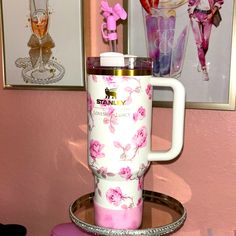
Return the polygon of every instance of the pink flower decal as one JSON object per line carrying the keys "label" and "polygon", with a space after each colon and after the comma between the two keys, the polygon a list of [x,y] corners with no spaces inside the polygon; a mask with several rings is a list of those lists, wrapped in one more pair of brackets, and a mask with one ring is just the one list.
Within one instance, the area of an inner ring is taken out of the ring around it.
{"label": "pink flower decal", "polygon": [[105,118],[103,119],[103,123],[108,125],[110,132],[113,133],[115,132],[115,125],[119,124],[118,123],[118,120],[115,114],[115,110],[112,106],[108,106],[107,109],[107,114]]}
{"label": "pink flower decal", "polygon": [[[120,160],[127,161],[131,161],[135,158],[138,153],[139,149],[145,147],[147,143],[147,130],[144,126],[140,128],[133,137],[132,139],[134,146],[134,153],[133,151],[132,155],[129,155],[130,152],[129,152],[131,148],[131,144],[127,144],[126,146],[122,146],[121,142],[115,141],[113,143],[116,148],[122,149],[123,152],[122,153],[120,157]],[[125,170],[125,169],[121,171],[127,171],[128,169]]]}
{"label": "pink flower decal", "polygon": [[139,178],[138,184],[138,188],[139,192],[141,190],[143,190],[143,176]]}
{"label": "pink flower decal", "polygon": [[150,84],[149,83],[146,89],[146,94],[147,94],[149,99],[152,99],[152,85]]}
{"label": "pink flower decal", "polygon": [[107,168],[103,167],[100,167],[97,171],[98,175],[99,174],[104,178],[106,178],[107,172]]}
{"label": "pink flower decal", "polygon": [[95,82],[97,82],[97,76],[96,75],[92,75],[92,80]]}
{"label": "pink flower decal", "polygon": [[116,84],[115,77],[113,76],[104,76],[103,78],[104,80],[109,86],[112,85],[114,86]]}
{"label": "pink flower decal", "polygon": [[121,177],[127,179],[125,180],[129,180],[130,179],[132,175],[130,167],[125,167],[127,168],[121,168],[119,172],[119,174]]}
{"label": "pink flower decal", "polygon": [[[115,174],[107,171],[109,170],[105,167],[101,167],[97,170],[97,174],[101,175],[101,177],[106,178],[108,177],[106,176],[113,177],[115,176]],[[95,168],[97,167],[93,166],[94,169],[97,169]]]}
{"label": "pink flower decal", "polygon": [[146,127],[142,126],[144,127],[140,128],[134,136],[133,139],[133,141],[137,148],[141,148],[145,146],[146,146],[147,140],[147,132]]}
{"label": "pink flower decal", "polygon": [[117,141],[114,141],[113,143],[116,148],[122,149],[123,152],[122,153],[120,156],[120,159],[126,161],[124,160],[128,160],[128,152],[131,148],[131,146],[132,145],[128,144],[123,147],[121,143]]}
{"label": "pink flower decal", "polygon": [[125,103],[126,105],[130,105],[132,102],[133,101],[132,96],[134,93],[140,93],[141,87],[139,86],[135,88],[134,89],[130,87],[126,87],[125,90],[128,94],[128,96]]}
{"label": "pink flower decal", "polygon": [[88,93],[87,97],[88,111],[88,112],[92,112],[92,111],[94,107],[94,103],[93,99],[92,99],[90,94]]}
{"label": "pink flower decal", "polygon": [[134,144],[136,147],[134,151],[133,158],[132,156],[131,160],[135,158],[137,154],[139,149],[145,147],[147,143],[147,133],[146,126],[145,128],[144,126],[140,128],[134,136],[133,139]]}
{"label": "pink flower decal", "polygon": [[88,92],[87,96],[87,100],[88,114],[88,125],[90,132],[94,126],[94,121],[92,112],[94,108],[95,103],[94,102],[90,94]]}
{"label": "pink flower decal", "polygon": [[133,114],[133,120],[135,121],[142,120],[146,115],[146,111],[144,107],[143,109],[142,105],[138,110],[138,111]]}
{"label": "pink flower decal", "polygon": [[104,147],[104,145],[102,145],[99,141],[95,140],[91,140],[90,143],[90,154],[93,160],[96,160],[96,158],[100,158],[105,156],[104,153],[101,152]]}
{"label": "pink flower decal", "polygon": [[120,187],[116,187],[115,189],[111,189],[111,188],[107,191],[106,196],[106,197],[109,202],[110,203],[114,205],[115,206],[119,206],[121,202],[123,199],[123,197]]}
{"label": "pink flower decal", "polygon": [[110,116],[112,116],[115,110],[114,107],[110,106],[109,106],[107,110],[108,110],[109,117]]}
{"label": "pink flower decal", "polygon": [[142,202],[142,198],[139,198],[137,204],[138,207]]}

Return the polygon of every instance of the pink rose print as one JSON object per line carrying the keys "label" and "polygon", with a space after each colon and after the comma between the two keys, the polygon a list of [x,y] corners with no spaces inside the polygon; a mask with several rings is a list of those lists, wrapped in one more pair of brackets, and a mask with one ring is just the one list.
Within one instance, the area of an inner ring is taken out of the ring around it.
{"label": "pink rose print", "polygon": [[126,105],[130,105],[131,104],[133,100],[132,97],[133,93],[140,93],[141,87],[142,86],[139,86],[135,88],[127,87],[126,86],[125,90],[128,94],[128,96],[125,103]]}
{"label": "pink rose print", "polygon": [[146,146],[147,142],[147,132],[146,127],[144,127],[140,128],[137,132],[135,136],[134,134],[133,140],[134,144],[136,147],[132,158],[131,159],[131,160],[136,157],[136,156],[138,152],[139,148],[142,148]]}
{"label": "pink rose print", "polygon": [[115,111],[114,107],[110,106],[108,108],[108,112],[109,116],[113,115],[114,111]]}
{"label": "pink rose print", "polygon": [[116,187],[115,189],[110,188],[106,193],[106,198],[110,204],[114,205],[115,206],[119,206],[123,209],[133,208],[135,206],[134,202],[133,197],[123,195],[121,190],[120,187]]}
{"label": "pink rose print", "polygon": [[106,196],[106,197],[109,202],[110,203],[116,206],[119,206],[123,198],[123,197],[120,187],[116,187],[115,189],[111,189],[111,188],[107,191]]}
{"label": "pink rose print", "polygon": [[99,182],[100,182],[99,178],[95,178],[95,192],[97,190],[98,193],[101,198],[102,196],[102,192],[100,188],[99,187]]}
{"label": "pink rose print", "polygon": [[102,145],[99,141],[95,140],[91,140],[90,143],[90,153],[91,157],[95,162],[96,158],[100,158],[105,156],[105,154],[101,152],[104,147],[104,145]]}
{"label": "pink rose print", "polygon": [[104,178],[106,178],[107,172],[107,168],[103,167],[100,167],[97,171],[98,175],[99,174]]}
{"label": "pink rose print", "polygon": [[142,105],[138,110],[138,111],[133,114],[133,120],[135,121],[142,120],[146,115],[146,111],[144,107],[143,109]]}
{"label": "pink rose print", "polygon": [[[135,158],[137,154],[139,149],[145,147],[147,143],[147,130],[145,126],[141,127],[133,137],[132,139],[134,148],[133,147],[132,152],[130,155],[131,145],[132,144],[128,144],[124,146],[118,141],[114,141],[113,143],[115,148],[122,149],[122,152],[120,156],[120,160],[125,161],[131,161]],[[133,152],[134,149],[134,154]]]}
{"label": "pink rose print", "polygon": [[109,129],[111,133],[115,133],[115,125],[119,124],[118,123],[118,120],[114,112],[115,112],[115,110],[112,106],[108,106],[107,108],[107,112],[106,116],[103,120],[103,123],[108,125]]}
{"label": "pink rose print", "polygon": [[92,98],[91,99],[91,95],[88,93],[87,97],[88,111],[91,112],[92,112],[93,108],[94,108],[94,104],[95,104]]}
{"label": "pink rose print", "polygon": [[147,132],[146,127],[143,127],[139,129],[136,134],[133,138],[133,141],[136,146],[136,147],[141,148],[145,146],[146,146],[147,140]]}
{"label": "pink rose print", "polygon": [[128,144],[127,145],[123,147],[121,143],[117,141],[114,141],[113,143],[116,148],[122,149],[122,154],[120,155],[120,159],[126,161],[124,160],[128,160],[128,151],[130,150],[131,146],[132,145]]}
{"label": "pink rose print", "polygon": [[142,198],[139,198],[137,204],[138,207],[142,202]]}
{"label": "pink rose print", "polygon": [[139,168],[139,170],[137,174],[137,178],[139,178],[143,177],[143,176],[148,168],[150,164],[150,162],[147,162],[147,164],[142,163]]}
{"label": "pink rose print", "polygon": [[138,185],[138,191],[143,190],[143,176],[139,178]]}
{"label": "pink rose print", "polygon": [[125,167],[127,168],[121,168],[119,172],[119,174],[121,177],[127,179],[125,180],[129,180],[130,179],[132,175],[130,167]]}
{"label": "pink rose print", "polygon": [[[101,167],[98,169],[97,167],[97,174],[101,175],[101,177],[106,178],[108,177],[106,176],[110,177],[114,177],[116,175],[114,173],[110,172],[107,171],[109,170],[105,167]],[[96,169],[96,168],[93,164],[93,168]]]}
{"label": "pink rose print", "polygon": [[104,76],[103,78],[106,83],[110,86],[112,85],[115,86],[116,84],[115,77],[113,76]]}
{"label": "pink rose print", "polygon": [[96,75],[92,75],[92,80],[95,82],[97,82],[97,76]]}
{"label": "pink rose print", "polygon": [[150,84],[149,83],[146,89],[146,94],[147,94],[149,99],[152,99],[152,85]]}
{"label": "pink rose print", "polygon": [[90,94],[88,92],[87,96],[87,100],[88,114],[88,121],[89,125],[88,123],[89,130],[93,130],[92,129],[94,126],[94,121],[92,112],[94,108],[94,104],[95,104]]}

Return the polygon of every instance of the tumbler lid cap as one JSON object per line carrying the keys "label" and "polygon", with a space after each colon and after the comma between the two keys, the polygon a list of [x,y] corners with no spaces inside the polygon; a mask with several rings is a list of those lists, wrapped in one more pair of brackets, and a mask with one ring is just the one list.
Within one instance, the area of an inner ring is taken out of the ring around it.
{"label": "tumbler lid cap", "polygon": [[124,59],[124,55],[122,53],[112,52],[104,52],[106,53],[101,53],[100,56],[100,62],[101,66],[114,67],[124,67],[125,65]]}

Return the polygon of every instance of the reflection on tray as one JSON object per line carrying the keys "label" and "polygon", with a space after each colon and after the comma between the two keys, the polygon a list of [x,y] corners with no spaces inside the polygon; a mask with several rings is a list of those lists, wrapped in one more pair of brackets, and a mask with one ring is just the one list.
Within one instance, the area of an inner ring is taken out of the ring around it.
{"label": "reflection on tray", "polygon": [[160,193],[144,190],[143,193],[144,204],[143,215],[143,219],[141,227],[137,230],[124,230],[110,229],[97,226],[94,223],[94,217],[93,200],[94,192],[83,196],[76,200],[70,207],[70,216],[72,221],[77,225],[83,229],[88,232],[93,233],[100,235],[123,235],[127,236],[132,235],[148,235],[153,236],[166,235],[179,229],[183,225],[186,218],[186,211],[180,202],[173,198],[169,196]]}

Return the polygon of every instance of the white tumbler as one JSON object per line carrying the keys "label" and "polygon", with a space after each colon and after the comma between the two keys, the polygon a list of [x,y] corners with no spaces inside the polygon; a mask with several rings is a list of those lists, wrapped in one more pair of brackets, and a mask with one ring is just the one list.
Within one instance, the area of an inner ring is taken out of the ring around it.
{"label": "white tumbler", "polygon": [[[96,225],[116,229],[137,229],[141,225],[143,204],[142,195],[144,174],[148,168],[151,161],[166,161],[171,160],[178,156],[181,151],[183,143],[183,131],[185,99],[185,91],[183,86],[178,80],[170,78],[158,78],[152,76],[153,68],[153,64],[151,58],[140,58],[132,56],[125,57],[121,54],[104,55],[100,57],[91,57],[87,59],[87,72],[88,76],[87,87],[88,111],[88,163],[93,172],[95,179],[95,194],[94,198],[95,220]],[[174,93],[173,110],[172,145],[171,149],[167,151],[161,151],[155,152],[151,150],[152,96],[153,86],[160,87],[171,87]]]}

